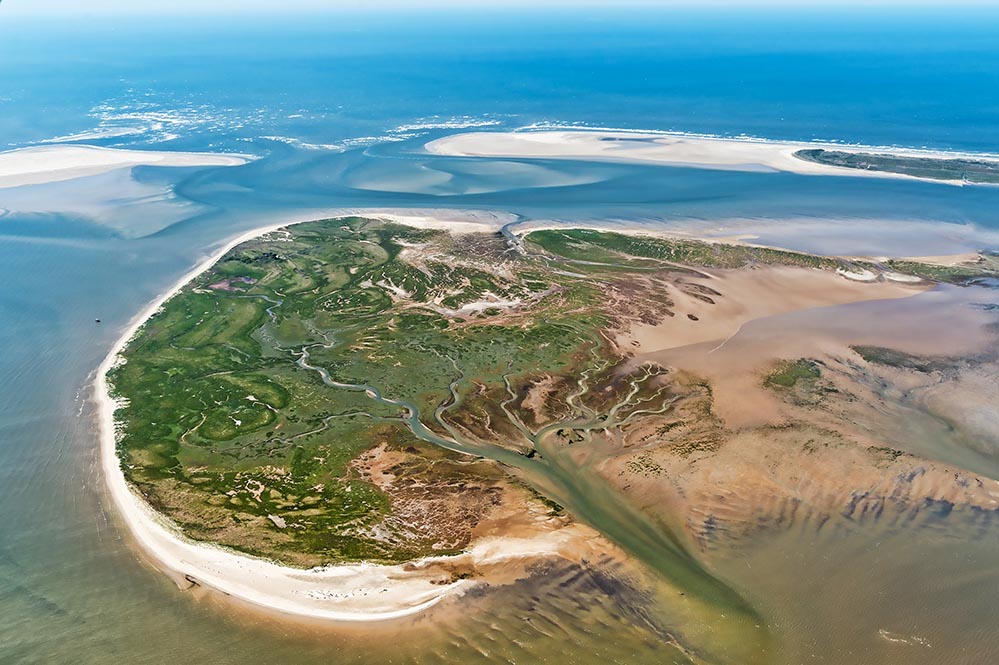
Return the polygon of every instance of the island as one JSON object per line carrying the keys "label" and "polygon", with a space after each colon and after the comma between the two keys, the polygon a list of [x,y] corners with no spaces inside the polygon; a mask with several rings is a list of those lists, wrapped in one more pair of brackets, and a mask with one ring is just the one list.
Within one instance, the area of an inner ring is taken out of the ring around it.
{"label": "island", "polygon": [[[843,258],[645,232],[561,227],[421,228],[375,215],[340,217],[266,229],[235,240],[144,313],[111,354],[100,372],[98,389],[105,402],[105,464],[113,497],[150,557],[186,584],[200,584],[285,613],[340,620],[380,620],[419,611],[470,589],[529,576],[536,561],[556,557],[587,565],[632,561],[674,590],[664,612],[688,626],[709,626],[720,661],[749,663],[769,637],[753,607],[706,566],[704,555],[716,545],[787,521],[789,505],[817,520],[834,512],[917,511],[936,505],[999,508],[999,482],[945,460],[924,457],[892,436],[888,384],[937,386],[986,371],[993,358],[934,357],[845,338],[839,346],[806,334],[778,347],[739,335],[750,323],[870,301],[903,302],[939,284],[966,285],[998,274],[999,258],[983,253],[957,261]],[[686,641],[705,638],[690,628],[674,641],[678,654],[690,654]],[[754,382],[732,382],[737,363],[750,367]]]}
{"label": "island", "polygon": [[462,157],[541,158],[650,164],[701,169],[761,172],[782,172],[804,175],[918,179],[965,185],[996,184],[999,180],[999,155],[936,150],[775,140],[748,137],[723,137],[674,132],[654,132],[563,127],[509,132],[470,132],[454,134],[430,141],[424,148],[432,154]]}
{"label": "island", "polygon": [[877,152],[833,150],[817,148],[796,151],[794,155],[798,158],[819,164],[878,172],[891,173],[932,180],[957,181],[968,184],[999,184],[999,162],[994,159],[933,157]]}

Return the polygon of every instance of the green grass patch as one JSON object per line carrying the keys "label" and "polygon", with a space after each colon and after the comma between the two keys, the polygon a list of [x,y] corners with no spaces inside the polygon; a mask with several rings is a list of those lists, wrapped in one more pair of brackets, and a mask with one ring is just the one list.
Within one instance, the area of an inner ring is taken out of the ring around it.
{"label": "green grass patch", "polygon": [[820,377],[820,368],[814,361],[806,359],[798,359],[790,361],[782,361],[765,377],[764,384],[769,387],[786,389],[793,388],[800,382],[814,381]]}

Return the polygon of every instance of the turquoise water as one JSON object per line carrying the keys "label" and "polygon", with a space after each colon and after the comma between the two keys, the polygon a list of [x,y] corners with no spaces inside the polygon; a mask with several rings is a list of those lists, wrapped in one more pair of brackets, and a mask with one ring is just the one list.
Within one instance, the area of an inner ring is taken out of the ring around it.
{"label": "turquoise water", "polygon": [[[812,14],[576,11],[571,13],[284,16],[272,19],[119,19],[78,24],[7,18],[0,8],[0,146],[14,148],[54,139],[98,145],[165,150],[239,151],[260,157],[242,168],[191,170],[144,168],[67,183],[0,190],[0,339],[0,661],[49,663],[282,662],[533,662],[661,662],[663,634],[646,623],[642,593],[566,567],[534,582],[471,600],[464,615],[446,623],[420,620],[364,631],[297,626],[233,610],[217,599],[181,594],[137,557],[101,500],[92,412],[86,393],[93,371],[128,320],[222,240],[274,219],[332,207],[443,207],[505,210],[529,219],[614,220],[722,233],[747,230],[769,243],[830,252],[929,254],[999,246],[999,190],[902,181],[816,177],[542,160],[460,160],[425,155],[423,142],[464,128],[495,129],[571,124],[999,152],[999,13]],[[815,554],[831,545],[802,538],[761,545],[754,561],[777,561],[774,551],[794,552],[794,575],[850,578],[850,565],[867,566],[889,595],[954,549],[968,553],[948,563],[956,582],[939,579],[877,606],[883,625],[928,623],[942,598],[946,644],[971,644],[965,662],[984,662],[999,657],[999,636],[987,627],[988,601],[999,590],[993,529],[971,529],[956,520],[907,539],[887,539],[885,549],[911,564],[898,572],[864,534],[836,547],[838,566]],[[889,650],[849,620],[787,620],[799,608],[794,580],[771,584],[739,578],[738,567],[727,562],[719,567],[745,595],[774,616],[778,662],[801,662],[810,650],[844,655],[855,642],[871,662],[927,662],[945,652]],[[846,584],[813,615],[846,617],[864,594],[864,584]]]}

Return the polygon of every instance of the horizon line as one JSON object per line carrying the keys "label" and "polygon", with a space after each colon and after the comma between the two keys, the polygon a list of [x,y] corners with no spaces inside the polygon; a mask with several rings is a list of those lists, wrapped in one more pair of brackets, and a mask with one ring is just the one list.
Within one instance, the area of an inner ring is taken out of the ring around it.
{"label": "horizon line", "polygon": [[182,1],[165,6],[161,3],[132,2],[125,6],[111,0],[99,0],[82,4],[72,0],[0,0],[0,17],[43,17],[49,19],[84,16],[228,16],[235,18],[257,15],[296,15],[337,14],[365,15],[390,10],[405,14],[416,14],[445,11],[460,15],[464,14],[528,12],[541,13],[550,10],[579,9],[618,12],[645,10],[682,11],[692,13],[708,13],[727,10],[781,10],[790,16],[826,13],[866,13],[885,10],[926,11],[938,10],[950,14],[955,9],[999,10],[992,0],[872,0],[818,0],[804,4],[790,0],[626,0],[612,4],[604,0],[507,0],[470,5],[452,0],[430,0],[417,7],[401,0],[383,0],[370,3],[354,2],[331,4],[308,0],[290,0],[281,5],[265,0],[218,0],[206,7],[204,2]]}

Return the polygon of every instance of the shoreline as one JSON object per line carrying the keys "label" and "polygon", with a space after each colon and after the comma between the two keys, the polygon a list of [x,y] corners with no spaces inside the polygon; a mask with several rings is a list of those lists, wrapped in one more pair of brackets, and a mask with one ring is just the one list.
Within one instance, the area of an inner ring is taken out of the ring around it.
{"label": "shoreline", "polygon": [[[93,385],[98,414],[101,465],[111,502],[130,535],[157,568],[175,578],[206,587],[263,609],[300,617],[338,622],[374,622],[400,618],[423,612],[447,598],[459,596],[478,582],[470,579],[446,580],[447,567],[456,565],[499,566],[508,562],[555,556],[565,556],[594,535],[584,525],[574,524],[545,534],[522,537],[487,536],[474,541],[468,551],[454,556],[431,557],[396,565],[364,563],[334,565],[310,569],[296,568],[186,537],[168,518],[156,512],[125,479],[116,450],[116,425],[114,414],[119,402],[110,394],[107,373],[121,361],[121,353],[161,306],[238,245],[272,232],[323,217],[311,217],[305,220],[275,222],[244,233],[224,243],[134,316],[98,367]],[[436,211],[337,211],[328,217],[363,215],[426,228],[448,228],[457,233],[499,228],[504,219],[492,213],[446,211],[451,220],[432,217]]]}
{"label": "shoreline", "polygon": [[890,172],[859,169],[823,164],[793,156],[798,150],[819,149],[900,156],[947,159],[962,158],[998,161],[998,155],[887,147],[864,146],[840,143],[781,141],[767,139],[718,137],[676,132],[657,132],[645,130],[560,128],[531,129],[502,132],[469,132],[453,134],[425,143],[424,148],[429,154],[457,157],[536,158],[654,164],[677,167],[756,172],[783,172],[804,175],[828,175],[900,179],[963,186],[962,181],[940,180]]}

